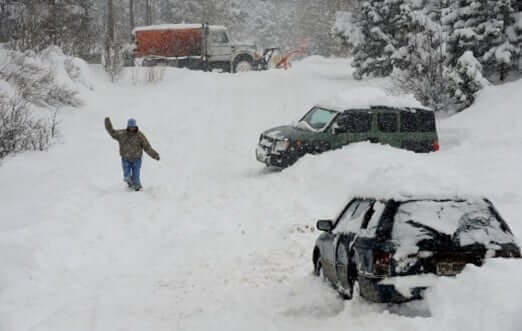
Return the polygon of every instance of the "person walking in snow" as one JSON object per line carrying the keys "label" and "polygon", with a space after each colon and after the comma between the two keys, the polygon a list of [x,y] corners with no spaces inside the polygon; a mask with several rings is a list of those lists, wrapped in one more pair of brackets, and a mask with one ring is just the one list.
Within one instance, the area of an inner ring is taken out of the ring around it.
{"label": "person walking in snow", "polygon": [[123,130],[115,130],[112,125],[110,118],[108,116],[105,120],[105,127],[110,136],[117,141],[118,140],[120,153],[122,160],[122,164],[124,180],[128,185],[131,188],[137,191],[141,190],[140,172],[142,161],[143,150],[152,158],[158,161],[160,160],[159,154],[152,148],[144,134],[139,129],[135,119],[128,119],[127,128]]}

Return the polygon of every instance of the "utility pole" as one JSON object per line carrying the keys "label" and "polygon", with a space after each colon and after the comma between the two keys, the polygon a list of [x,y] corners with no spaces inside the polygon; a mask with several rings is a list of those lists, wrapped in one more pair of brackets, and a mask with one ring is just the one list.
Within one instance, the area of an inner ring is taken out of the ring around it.
{"label": "utility pole", "polygon": [[113,0],[107,0],[107,22],[106,41],[107,45],[112,45],[114,41],[115,37],[115,27],[114,8],[114,4]]}
{"label": "utility pole", "polygon": [[152,25],[152,0],[146,0],[146,25]]}
{"label": "utility pole", "polygon": [[134,7],[134,0],[129,0],[129,10],[130,26],[131,30],[135,28],[135,24]]}

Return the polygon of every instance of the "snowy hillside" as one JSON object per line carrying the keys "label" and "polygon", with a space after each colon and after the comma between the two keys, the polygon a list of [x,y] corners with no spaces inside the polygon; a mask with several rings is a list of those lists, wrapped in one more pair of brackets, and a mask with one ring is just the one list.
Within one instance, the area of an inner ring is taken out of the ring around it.
{"label": "snowy hillside", "polygon": [[[423,155],[364,142],[318,156],[308,156],[283,172],[268,171],[255,161],[254,149],[262,130],[296,120],[315,103],[354,87],[385,85],[385,80],[353,81],[348,61],[311,58],[295,65],[291,71],[254,72],[235,75],[168,69],[164,81],[155,84],[133,83],[136,73],[129,69],[121,83],[111,85],[99,68],[91,67],[92,90],[83,90],[84,107],[61,112],[62,141],[46,153],[26,153],[5,160],[0,167],[0,262],[0,331],[229,330],[488,330],[519,331],[522,324],[521,261],[495,260],[481,268],[469,267],[455,279],[438,279],[424,302],[397,307],[372,304],[360,300],[342,301],[331,288],[312,276],[311,252],[318,233],[314,228],[316,219],[334,217],[350,196],[362,192],[403,192],[486,195],[494,202],[518,238],[522,238],[521,146],[522,142],[522,81],[485,89],[472,108],[456,116],[439,121],[441,152]],[[116,144],[104,131],[103,120],[108,115],[118,129],[132,116],[162,157],[159,163],[145,157],[142,171],[143,193],[127,192],[123,184]]]}

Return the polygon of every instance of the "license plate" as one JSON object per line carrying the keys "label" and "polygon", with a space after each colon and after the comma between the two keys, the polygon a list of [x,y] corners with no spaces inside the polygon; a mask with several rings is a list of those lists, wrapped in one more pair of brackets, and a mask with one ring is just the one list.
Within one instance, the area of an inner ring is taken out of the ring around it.
{"label": "license plate", "polygon": [[436,269],[438,275],[451,276],[459,274],[464,268],[466,264],[460,263],[438,263]]}

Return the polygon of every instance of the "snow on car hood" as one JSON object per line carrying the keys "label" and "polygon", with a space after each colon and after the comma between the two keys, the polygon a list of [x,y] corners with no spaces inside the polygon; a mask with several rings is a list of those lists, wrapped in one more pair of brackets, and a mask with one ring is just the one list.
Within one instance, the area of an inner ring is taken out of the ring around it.
{"label": "snow on car hood", "polygon": [[299,136],[306,132],[305,131],[294,126],[288,125],[284,125],[286,126],[281,126],[270,129],[264,132],[263,131],[263,135],[276,140],[291,139],[289,140],[295,139]]}

